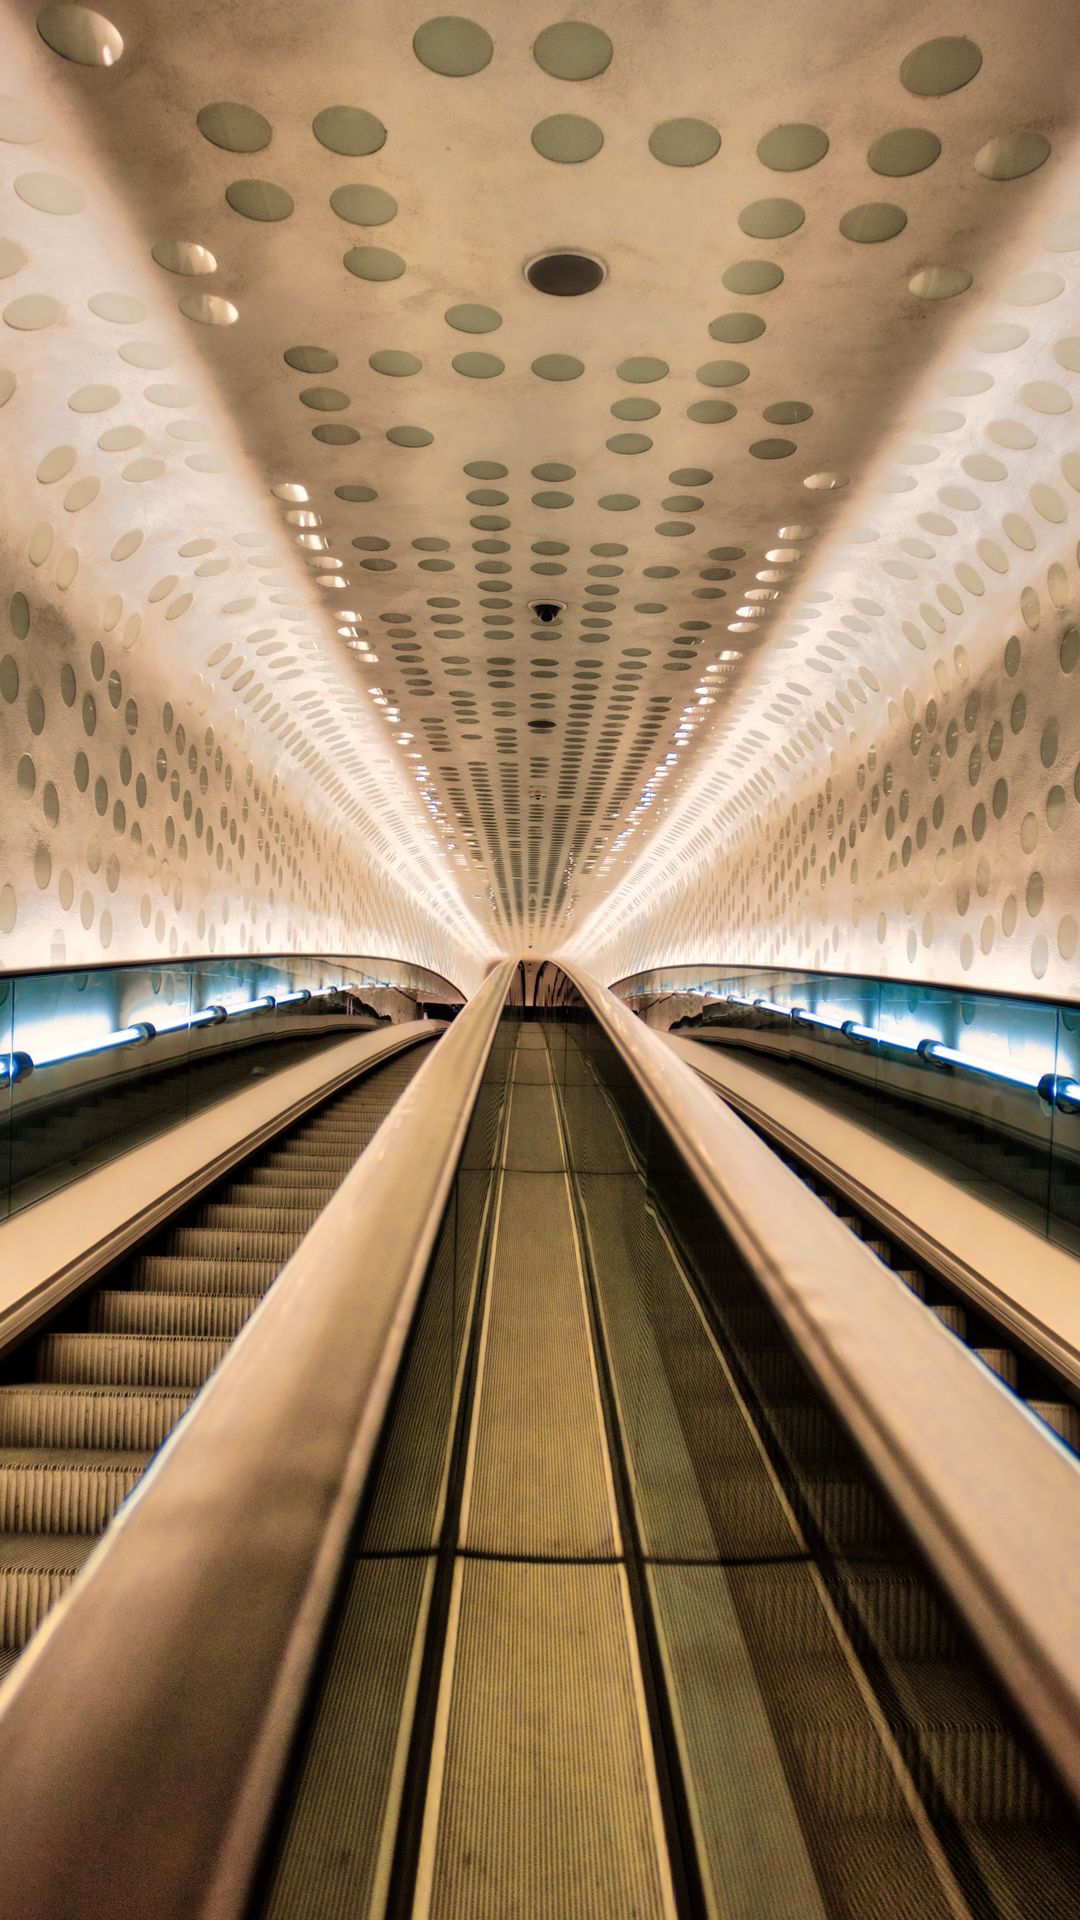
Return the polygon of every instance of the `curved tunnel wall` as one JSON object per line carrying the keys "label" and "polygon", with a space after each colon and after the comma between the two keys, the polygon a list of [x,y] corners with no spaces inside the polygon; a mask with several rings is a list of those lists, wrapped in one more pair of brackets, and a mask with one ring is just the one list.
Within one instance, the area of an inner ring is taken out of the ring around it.
{"label": "curved tunnel wall", "polygon": [[424,818],[357,694],[359,668],[337,638],[336,608],[315,596],[285,518],[296,489],[271,489],[247,458],[242,424],[224,422],[198,351],[206,317],[188,268],[163,270],[132,231],[130,207],[89,153],[31,9],[25,18],[4,17],[5,73],[0,105],[4,230],[0,250],[0,970],[202,953],[325,951],[402,955],[472,987],[483,956],[455,887],[434,860]]}
{"label": "curved tunnel wall", "polygon": [[667,817],[657,847],[646,850],[610,903],[568,950],[609,981],[654,965],[684,962],[769,963],[904,977],[1066,999],[1080,998],[1080,343],[1074,332],[1080,253],[1080,215],[1057,212],[1022,258],[1027,270],[1005,279],[985,325],[962,328],[912,404],[909,444],[890,451],[838,521],[804,583],[808,590],[756,659],[756,692],[726,728],[727,755]]}
{"label": "curved tunnel wall", "polygon": [[[305,780],[303,758],[290,762],[258,728],[205,696],[212,690],[197,671],[173,682],[159,664],[170,648],[162,634],[159,653],[142,625],[161,621],[161,612],[105,553],[79,554],[70,525],[54,529],[51,517],[39,519],[20,551],[4,540],[3,575],[16,586],[0,610],[0,749],[3,867],[0,877],[0,969],[204,953],[333,950],[402,953],[454,975],[475,972],[475,959],[358,845],[354,822],[339,825]],[[60,585],[74,566],[82,576]],[[5,534],[20,523],[9,514]]]}

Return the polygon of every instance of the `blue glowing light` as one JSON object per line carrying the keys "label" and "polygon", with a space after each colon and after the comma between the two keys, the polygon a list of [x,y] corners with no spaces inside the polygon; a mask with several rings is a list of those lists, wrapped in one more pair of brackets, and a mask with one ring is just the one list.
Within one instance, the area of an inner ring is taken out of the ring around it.
{"label": "blue glowing light", "polygon": [[955,1067],[1039,1093],[1067,1112],[1080,1107],[1080,1083],[1034,1069],[1024,1072],[1008,1064],[949,1046],[936,1036],[884,1030],[869,1026],[841,1012],[812,1011],[796,1003],[788,1007],[761,997],[755,998],[731,991],[717,997],[734,1006],[750,1008],[789,1018],[793,1023],[830,1030],[857,1045],[883,1047],[913,1054],[933,1065],[945,1069]]}

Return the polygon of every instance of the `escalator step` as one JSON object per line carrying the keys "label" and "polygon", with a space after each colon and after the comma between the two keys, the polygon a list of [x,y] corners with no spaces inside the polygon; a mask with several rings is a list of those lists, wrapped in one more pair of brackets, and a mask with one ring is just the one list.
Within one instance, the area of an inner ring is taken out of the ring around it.
{"label": "escalator step", "polygon": [[0,1645],[6,1650],[19,1650],[36,1630],[55,1603],[70,1586],[97,1541],[94,1536],[55,1537],[23,1535],[0,1540]]}
{"label": "escalator step", "polygon": [[1017,1355],[1011,1350],[999,1347],[974,1349],[979,1359],[1011,1388],[1015,1391],[1018,1385],[1019,1371]]}
{"label": "escalator step", "polygon": [[249,1180],[239,1181],[218,1193],[211,1204],[263,1209],[267,1208],[315,1212],[325,1206],[340,1184],[336,1178],[317,1181],[309,1176],[290,1185],[281,1180],[259,1184]]}
{"label": "escalator step", "polygon": [[284,1193],[298,1189],[304,1193],[319,1194],[329,1198],[340,1183],[336,1174],[320,1174],[308,1168],[296,1167],[289,1163],[274,1166],[265,1161],[244,1170],[236,1184],[236,1188],[228,1190],[256,1193],[277,1189]]}
{"label": "escalator step", "polygon": [[962,1340],[966,1338],[967,1328],[967,1315],[964,1306],[954,1303],[941,1303],[932,1306],[930,1310],[940,1321]]}
{"label": "escalator step", "polygon": [[284,1169],[313,1172],[340,1180],[355,1156],[335,1152],[330,1146],[313,1145],[309,1147],[298,1142],[285,1149],[272,1149],[262,1162],[263,1167],[276,1173]]}
{"label": "escalator step", "polygon": [[[923,1761],[938,1779],[948,1779],[950,1809],[965,1819],[982,1823],[1004,1819],[1019,1822],[1037,1819],[1043,1811],[1036,1781],[1006,1728],[952,1717],[916,1722]],[[835,1725],[803,1725],[792,1729],[790,1738],[794,1769],[812,1803],[816,1819],[829,1822],[900,1816],[900,1800],[896,1779],[882,1764],[880,1738],[870,1721]],[[828,1685],[834,1678],[830,1661],[819,1684]],[[798,1680],[793,1681],[793,1698],[798,1696]]]}
{"label": "escalator step", "polygon": [[138,1456],[138,1465],[113,1466],[72,1453],[69,1464],[41,1464],[30,1454],[0,1453],[0,1530],[5,1534],[91,1535],[102,1532],[144,1471],[146,1457]]}
{"label": "escalator step", "polygon": [[148,1254],[135,1257],[128,1271],[134,1289],[161,1293],[198,1295],[217,1298],[265,1292],[277,1277],[281,1267],[281,1261],[268,1258],[237,1260],[224,1265],[218,1259],[203,1255]]}
{"label": "escalator step", "polygon": [[230,1342],[228,1338],[147,1336],[138,1334],[94,1333],[49,1333],[38,1344],[38,1378],[45,1382],[190,1388],[202,1385],[227,1351]]}
{"label": "escalator step", "polygon": [[920,1299],[925,1299],[927,1288],[927,1276],[921,1270],[911,1267],[896,1269],[898,1276],[913,1293]]}
{"label": "escalator step", "polygon": [[0,1446],[75,1447],[96,1450],[153,1451],[160,1445],[195,1397],[192,1391],[47,1384],[0,1386]]}
{"label": "escalator step", "polygon": [[92,1330],[104,1333],[167,1335],[172,1336],[211,1336],[230,1339],[235,1337],[262,1299],[262,1292],[215,1295],[178,1293],[162,1291],[102,1291],[94,1297],[90,1316]]}
{"label": "escalator step", "polygon": [[1080,1408],[1069,1403],[1030,1399],[1027,1403],[1033,1413],[1041,1419],[1069,1446],[1075,1451],[1080,1452]]}
{"label": "escalator step", "polygon": [[199,1222],[202,1227],[277,1232],[294,1235],[298,1243],[321,1209],[319,1203],[285,1205],[267,1195],[263,1204],[247,1206],[232,1199],[204,1204],[200,1211]]}
{"label": "escalator step", "polygon": [[164,1237],[162,1251],[182,1256],[193,1255],[229,1263],[257,1259],[276,1260],[279,1266],[289,1259],[298,1244],[293,1234],[279,1231],[252,1229],[228,1229],[190,1225],[171,1229]]}

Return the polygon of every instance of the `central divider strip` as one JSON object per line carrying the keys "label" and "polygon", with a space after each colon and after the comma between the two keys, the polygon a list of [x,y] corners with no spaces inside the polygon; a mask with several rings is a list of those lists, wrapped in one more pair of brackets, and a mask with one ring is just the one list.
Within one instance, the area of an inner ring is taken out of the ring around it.
{"label": "central divider strip", "polygon": [[617,1910],[667,1920],[676,1912],[615,1494],[563,1146],[544,1036],[528,1026],[520,1035],[484,1310],[460,1527],[412,1920],[506,1920],[551,1910],[567,1916]]}

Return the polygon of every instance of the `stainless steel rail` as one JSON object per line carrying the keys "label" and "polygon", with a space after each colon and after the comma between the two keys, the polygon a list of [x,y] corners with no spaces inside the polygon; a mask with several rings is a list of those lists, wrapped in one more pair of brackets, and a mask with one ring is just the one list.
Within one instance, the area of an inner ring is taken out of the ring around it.
{"label": "stainless steel rail", "polygon": [[562,968],[620,1057],[793,1338],[797,1349],[845,1423],[1017,1707],[1080,1803],[1080,1465],[969,1350],[951,1337],[895,1277],[835,1219],[667,1045],[589,975],[566,964]]}
{"label": "stainless steel rail", "polygon": [[340,1564],[513,969],[499,964],[440,1042],[246,1328],[0,1694],[0,1909],[32,1920],[76,1913],[82,1920],[237,1920],[244,1903]]}

